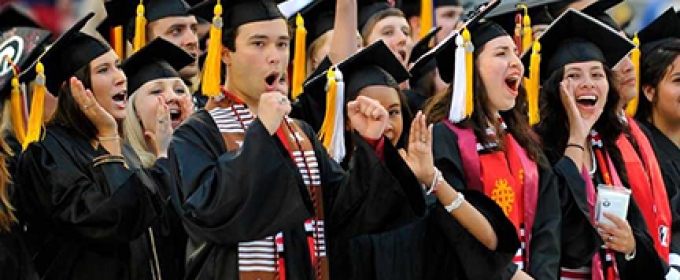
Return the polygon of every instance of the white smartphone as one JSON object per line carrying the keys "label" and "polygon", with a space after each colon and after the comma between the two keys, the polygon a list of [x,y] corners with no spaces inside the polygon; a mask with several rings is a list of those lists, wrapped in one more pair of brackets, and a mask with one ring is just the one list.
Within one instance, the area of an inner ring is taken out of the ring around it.
{"label": "white smartphone", "polygon": [[626,220],[631,191],[628,189],[623,187],[600,184],[597,188],[597,198],[595,208],[595,215],[597,222],[614,226],[616,225],[604,216],[604,213],[609,213],[623,220]]}

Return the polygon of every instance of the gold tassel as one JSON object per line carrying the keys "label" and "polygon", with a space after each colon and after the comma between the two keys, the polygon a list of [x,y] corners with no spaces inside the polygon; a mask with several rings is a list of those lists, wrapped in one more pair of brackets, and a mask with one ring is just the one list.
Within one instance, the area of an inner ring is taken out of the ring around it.
{"label": "gold tassel", "polygon": [[223,13],[221,2],[222,1],[218,0],[214,8],[214,15],[212,25],[210,29],[210,39],[206,58],[202,76],[202,94],[209,97],[216,97],[221,94],[220,81],[222,77],[221,70],[222,42],[222,30],[223,24],[222,11]]}
{"label": "gold tassel", "polygon": [[[633,36],[633,43],[635,44],[635,48],[631,52],[631,59],[634,65],[634,69],[636,77],[635,89],[639,91],[640,81],[640,59],[641,53],[639,48],[640,42],[637,33]],[[638,92],[632,100],[627,104],[626,110],[627,116],[634,117],[637,111],[638,106],[639,102],[639,97],[640,93]]]}
{"label": "gold tassel", "polygon": [[471,40],[471,34],[467,28],[465,28],[462,33],[462,37],[464,41],[465,49],[466,80],[466,100],[465,115],[468,119],[474,110],[474,79],[473,66],[474,64],[473,59],[473,55],[474,47]]}
{"label": "gold tassel", "polygon": [[531,25],[531,21],[530,17],[528,13],[528,8],[526,5],[522,5],[523,10],[524,8],[524,13],[522,25],[523,25],[522,40],[522,48],[521,46],[520,50],[522,53],[530,48],[533,42],[533,35]]}
{"label": "gold tassel", "polygon": [[145,17],[145,8],[142,0],[140,1],[137,7],[136,13],[137,15],[135,21],[135,34],[133,42],[133,48],[134,52],[139,51],[146,43],[146,27],[147,21]]}
{"label": "gold tassel", "polygon": [[304,25],[304,19],[299,13],[296,17],[295,43],[294,47],[295,49],[293,65],[292,84],[292,99],[296,100],[303,91],[303,86],[305,78],[306,58],[306,36],[307,32]]}
{"label": "gold tassel", "polygon": [[111,41],[112,39],[111,45],[116,53],[120,59],[125,59],[124,48],[123,27],[121,26],[115,26],[111,31]]}
{"label": "gold tassel", "polygon": [[326,150],[329,150],[331,146],[335,120],[337,113],[335,109],[336,107],[337,86],[337,82],[335,78],[335,71],[332,66],[327,72],[327,92],[325,114],[323,123],[319,132],[318,136]]}
{"label": "gold tassel", "polygon": [[425,37],[434,26],[433,11],[433,0],[421,0],[420,28],[420,32],[419,37],[421,39]]}
{"label": "gold tassel", "polygon": [[536,40],[533,45],[532,49],[532,53],[530,57],[530,76],[528,80],[527,87],[527,97],[529,116],[529,121],[530,125],[536,125],[540,120],[539,98],[540,80],[540,74],[541,46],[540,42]]}
{"label": "gold tassel", "polygon": [[30,111],[28,129],[26,138],[23,144],[23,148],[25,151],[29,144],[38,140],[40,136],[43,121],[44,101],[46,89],[45,84],[44,65],[39,61],[36,68],[37,75],[34,88]]}
{"label": "gold tassel", "polygon": [[25,117],[23,109],[23,94],[20,87],[20,83],[18,78],[19,74],[18,69],[9,56],[5,56],[6,61],[9,63],[12,70],[11,89],[10,101],[11,103],[11,112],[12,124],[15,136],[19,143],[23,143],[26,137],[25,133]]}

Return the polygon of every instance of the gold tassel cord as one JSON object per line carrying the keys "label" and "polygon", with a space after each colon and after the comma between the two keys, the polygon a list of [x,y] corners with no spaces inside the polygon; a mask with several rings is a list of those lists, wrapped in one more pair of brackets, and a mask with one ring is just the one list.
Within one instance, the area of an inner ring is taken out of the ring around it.
{"label": "gold tassel cord", "polygon": [[420,32],[419,37],[421,39],[425,37],[434,26],[434,22],[433,15],[434,13],[433,0],[421,0],[420,28]]}
{"label": "gold tassel cord", "polygon": [[634,117],[637,111],[638,106],[639,102],[639,98],[640,92],[639,93],[640,81],[640,59],[641,53],[639,48],[640,42],[637,33],[636,33],[632,40],[636,47],[631,51],[631,59],[634,65],[634,69],[636,77],[635,89],[638,91],[635,96],[627,105],[626,110],[626,114],[631,117]]}
{"label": "gold tassel cord", "polygon": [[133,48],[134,52],[139,51],[146,43],[146,27],[147,21],[145,17],[145,8],[142,0],[140,0],[139,4],[138,4],[136,12],[135,27],[135,35],[133,41]]}
{"label": "gold tassel cord", "polygon": [[331,147],[335,121],[338,112],[335,111],[336,106],[337,86],[337,82],[335,78],[335,70],[331,67],[327,73],[327,92],[325,114],[323,122],[318,136],[324,146],[328,151]]}
{"label": "gold tassel cord", "polygon": [[462,37],[464,41],[465,49],[466,83],[466,99],[465,116],[469,118],[474,110],[474,76],[473,67],[474,63],[473,58],[474,47],[471,40],[471,35],[468,29],[466,27],[462,32]]}
{"label": "gold tassel cord", "polygon": [[30,111],[27,136],[23,144],[23,149],[26,149],[29,144],[38,140],[40,136],[43,120],[44,102],[46,90],[46,81],[44,73],[44,65],[39,61],[36,68],[37,75],[34,88]]}
{"label": "gold tassel cord", "polygon": [[206,58],[202,76],[202,94],[209,97],[216,97],[221,94],[220,83],[222,77],[221,70],[222,40],[222,30],[224,22],[222,17],[223,9],[220,0],[218,0],[214,8],[214,15],[212,25],[210,29],[210,39]]}
{"label": "gold tassel cord", "polygon": [[531,20],[528,12],[528,8],[527,6],[522,4],[521,6],[524,10],[524,15],[522,21],[523,28],[522,35],[522,46],[520,49],[521,53],[527,50],[531,47],[533,40],[533,32],[531,26]]}
{"label": "gold tassel cord", "polygon": [[12,69],[11,90],[10,100],[11,104],[11,112],[12,124],[15,136],[19,143],[24,143],[26,136],[25,117],[23,109],[23,94],[20,87],[19,76],[19,72],[17,66],[13,62],[11,58],[5,55],[5,60],[9,63]]}
{"label": "gold tassel cord", "polygon": [[539,100],[540,78],[540,65],[541,55],[540,57],[541,45],[537,39],[532,46],[532,53],[530,57],[530,76],[527,83],[527,96],[529,116],[529,121],[530,125],[535,125],[540,121]]}
{"label": "gold tassel cord", "polygon": [[303,17],[299,14],[296,17],[296,26],[295,37],[293,69],[292,80],[292,99],[296,100],[303,91],[303,86],[306,74],[305,72],[306,68],[306,40],[307,30],[305,29]]}
{"label": "gold tassel cord", "polygon": [[119,58],[124,59],[125,57],[124,48],[123,27],[121,26],[115,26],[111,31],[111,40],[112,40],[111,44],[114,50],[118,56]]}

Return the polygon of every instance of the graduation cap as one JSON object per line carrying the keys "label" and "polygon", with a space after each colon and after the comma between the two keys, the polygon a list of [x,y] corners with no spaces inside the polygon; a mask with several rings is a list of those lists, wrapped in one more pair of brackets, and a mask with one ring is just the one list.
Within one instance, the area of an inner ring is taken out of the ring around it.
{"label": "graduation cap", "polygon": [[287,18],[289,18],[305,9],[309,9],[307,8],[312,5],[319,1],[309,0],[288,0],[277,5],[282,14]]}
{"label": "graduation cap", "polygon": [[358,28],[360,32],[363,31],[364,27],[373,16],[378,13],[384,10],[392,8],[389,3],[385,0],[358,0]]}
{"label": "graduation cap", "polygon": [[307,32],[306,46],[308,47],[317,39],[327,32],[334,28],[336,1],[330,0],[316,0],[304,9],[299,12],[304,19]]}
{"label": "graduation cap", "polygon": [[134,29],[131,23],[132,23],[135,16],[136,7],[133,3],[127,0],[115,0],[104,2],[104,4],[107,16],[97,27],[97,31],[102,37],[116,52],[118,56],[122,58],[126,57],[125,50],[125,40],[134,37]]}
{"label": "graduation cap", "polygon": [[619,4],[623,2],[623,0],[599,0],[581,10],[585,14],[597,19],[611,27],[617,30],[621,30],[621,28],[617,22],[607,13],[607,9],[608,10]]}
{"label": "graduation cap", "polygon": [[52,46],[34,63],[22,74],[33,75],[44,67],[45,85],[48,91],[54,95],[57,95],[62,85],[66,82],[78,71],[88,65],[93,60],[111,50],[107,44],[89,35],[79,32],[84,26],[94,15],[94,13],[89,13],[70,28],[56,40]]}
{"label": "graduation cap", "polygon": [[[611,27],[577,10],[569,9],[554,22],[539,39],[541,56],[540,69],[540,80],[544,81],[556,70],[569,63],[589,61],[599,61],[612,68],[635,47],[633,42],[621,35]],[[531,50],[522,54],[522,60],[525,65],[530,65]]]}
{"label": "graduation cap", "polygon": [[14,4],[7,4],[0,8],[0,31],[2,31],[14,27],[23,27],[42,28],[39,24]]}
{"label": "graduation cap", "polygon": [[[414,63],[421,57],[431,50],[430,44],[437,33],[442,27],[436,27],[431,29],[428,34],[416,43],[413,48],[411,55],[409,59],[409,63]],[[434,59],[430,59],[425,63],[415,64],[409,71],[411,77],[410,84],[413,88],[417,82],[424,76],[433,71],[436,67],[436,63]]]}
{"label": "graduation cap", "polygon": [[205,19],[212,18],[212,25],[210,31],[210,42],[208,46],[203,74],[202,87],[202,91],[204,95],[211,97],[219,96],[221,93],[220,87],[221,69],[221,56],[222,46],[224,43],[222,34],[224,30],[233,30],[242,25],[253,22],[266,21],[277,19],[285,19],[274,0],[234,0],[226,2],[223,4],[218,0],[209,0],[192,8],[190,12]]}
{"label": "graduation cap", "polygon": [[305,94],[318,94],[327,90],[327,94],[325,102],[325,117],[320,131],[319,136],[329,153],[336,161],[341,162],[345,155],[344,126],[344,106],[350,100],[354,99],[360,90],[369,86],[380,85],[398,89],[398,85],[409,78],[409,73],[384,42],[379,40],[341,62],[319,75],[310,79],[305,85]]}
{"label": "graduation cap", "polygon": [[522,1],[516,1],[504,2],[496,9],[489,14],[487,18],[504,28],[513,38],[520,52],[530,47],[534,39],[533,36],[532,25],[549,25],[554,19],[548,8],[552,4],[559,2],[563,2],[563,0],[524,0]]}
{"label": "graduation cap", "polygon": [[155,39],[122,63],[122,68],[127,76],[128,94],[131,94],[148,82],[153,80],[165,78],[180,78],[178,71],[194,61],[193,57],[177,46],[159,37]]}
{"label": "graduation cap", "polygon": [[680,38],[680,21],[673,8],[669,8],[649,24],[638,32],[637,35],[640,41],[642,52],[645,53],[655,48],[661,42],[673,38]]}

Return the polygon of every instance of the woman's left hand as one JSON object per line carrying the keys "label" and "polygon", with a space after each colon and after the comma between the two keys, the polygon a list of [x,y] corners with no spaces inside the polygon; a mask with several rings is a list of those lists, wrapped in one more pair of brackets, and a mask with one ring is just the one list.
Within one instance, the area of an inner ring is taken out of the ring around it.
{"label": "woman's left hand", "polygon": [[419,111],[416,115],[411,125],[407,150],[401,149],[398,152],[421,183],[429,187],[433,180],[435,175],[432,150],[432,134],[433,126],[426,123],[426,117]]}
{"label": "woman's left hand", "polygon": [[386,109],[378,102],[370,98],[362,96],[358,96],[354,101],[349,102],[347,106],[348,116],[351,122],[352,127],[364,138],[374,140],[382,137],[388,122],[388,114]]}
{"label": "woman's left hand", "polygon": [[171,122],[169,108],[162,96],[158,96],[158,103],[156,112],[156,116],[153,120],[154,123],[148,124],[143,123],[144,129],[144,136],[148,146],[157,157],[167,157],[167,153],[172,135],[173,130],[171,126]]}
{"label": "woman's left hand", "polygon": [[599,223],[595,224],[600,231],[601,238],[605,241],[605,245],[607,248],[623,254],[632,254],[636,247],[635,239],[630,226],[628,222],[608,213],[604,213],[604,216],[615,224],[615,227],[607,224]]}

